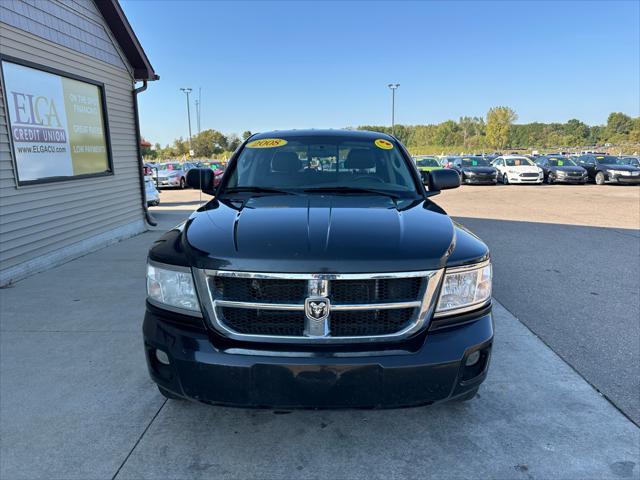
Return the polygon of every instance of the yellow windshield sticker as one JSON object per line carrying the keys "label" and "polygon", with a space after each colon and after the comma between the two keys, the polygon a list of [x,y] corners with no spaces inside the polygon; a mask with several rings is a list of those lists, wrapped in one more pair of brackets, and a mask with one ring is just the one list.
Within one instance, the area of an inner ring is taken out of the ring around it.
{"label": "yellow windshield sticker", "polygon": [[283,146],[288,143],[285,139],[271,138],[267,138],[265,139],[260,139],[249,142],[246,146],[248,148],[274,148]]}
{"label": "yellow windshield sticker", "polygon": [[557,163],[558,166],[563,166],[564,162],[562,160],[558,160]]}
{"label": "yellow windshield sticker", "polygon": [[378,147],[382,149],[389,150],[393,148],[393,144],[390,142],[384,139],[376,139],[374,143]]}

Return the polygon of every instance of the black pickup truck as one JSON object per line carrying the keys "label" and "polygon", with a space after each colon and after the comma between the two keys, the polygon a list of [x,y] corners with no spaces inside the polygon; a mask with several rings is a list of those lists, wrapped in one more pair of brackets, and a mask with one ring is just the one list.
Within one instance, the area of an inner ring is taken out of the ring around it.
{"label": "black pickup truck", "polygon": [[454,222],[430,198],[445,189],[459,186],[459,175],[453,170],[433,170],[422,180],[406,148],[392,136],[366,131],[300,130],[271,132],[252,136],[235,152],[221,182],[216,185],[211,169],[192,169],[186,182],[215,197],[154,243],[148,254],[146,311],[143,328],[145,351],[150,374],[165,397],[190,399],[211,404],[279,408],[365,408],[409,406],[472,398],[487,375],[494,330],[491,309],[491,268],[488,247],[473,234]]}

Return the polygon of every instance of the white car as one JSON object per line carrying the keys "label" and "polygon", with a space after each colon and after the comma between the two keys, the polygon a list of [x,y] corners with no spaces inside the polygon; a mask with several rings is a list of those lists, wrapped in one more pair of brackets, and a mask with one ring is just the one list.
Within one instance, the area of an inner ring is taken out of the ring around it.
{"label": "white car", "polygon": [[529,158],[523,156],[508,155],[497,157],[491,164],[498,170],[498,178],[503,184],[518,183],[531,183],[538,184],[543,182],[544,176],[543,170],[532,162]]}
{"label": "white car", "polygon": [[147,206],[158,206],[160,203],[160,197],[159,192],[156,187],[156,183],[152,176],[148,175],[149,176],[145,176],[145,190],[147,202]]}

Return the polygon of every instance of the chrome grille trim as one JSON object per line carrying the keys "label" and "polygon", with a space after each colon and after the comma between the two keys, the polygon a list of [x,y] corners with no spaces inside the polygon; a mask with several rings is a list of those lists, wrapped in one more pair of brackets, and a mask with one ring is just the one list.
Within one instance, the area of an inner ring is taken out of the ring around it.
{"label": "chrome grille trim", "polygon": [[[192,268],[199,297],[211,327],[230,338],[238,340],[268,343],[299,343],[303,344],[346,343],[361,343],[396,340],[408,337],[426,327],[434,311],[439,287],[443,277],[444,269],[426,271],[344,274],[322,273],[273,273],[229,271]],[[410,323],[403,329],[392,334],[363,336],[331,336],[329,330],[324,336],[298,336],[264,335],[238,333],[226,325],[221,315],[221,308],[225,307],[251,309],[291,311],[305,311],[304,298],[300,299],[301,303],[262,303],[225,300],[214,298],[209,279],[216,276],[258,279],[307,280],[307,297],[330,296],[330,280],[373,280],[407,278],[423,278],[418,298],[414,301],[347,304],[330,304],[331,312],[402,309],[413,308],[417,310]]]}

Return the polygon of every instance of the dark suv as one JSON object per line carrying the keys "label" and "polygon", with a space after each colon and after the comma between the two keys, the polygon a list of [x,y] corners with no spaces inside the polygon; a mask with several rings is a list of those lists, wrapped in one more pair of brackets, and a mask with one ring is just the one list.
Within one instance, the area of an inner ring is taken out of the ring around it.
{"label": "dark suv", "polygon": [[216,196],[184,222],[154,243],[148,256],[146,313],[143,327],[146,356],[151,376],[167,398],[187,398],[211,404],[288,408],[398,407],[472,398],[487,375],[493,337],[491,306],[491,266],[487,246],[474,235],[451,220],[430,198],[442,190],[459,186],[459,177],[454,170],[434,170],[428,174],[424,185],[407,151],[395,138],[375,132],[302,130],[273,132],[251,136],[232,157],[221,183],[215,187],[211,169],[194,169],[188,173],[188,183]]}
{"label": "dark suv", "polygon": [[618,157],[604,154],[586,154],[579,157],[577,163],[587,171],[589,179],[593,181],[598,185],[603,185],[607,182],[626,184],[640,184],[640,168],[628,164]]}

